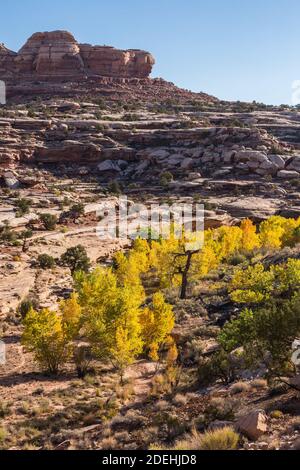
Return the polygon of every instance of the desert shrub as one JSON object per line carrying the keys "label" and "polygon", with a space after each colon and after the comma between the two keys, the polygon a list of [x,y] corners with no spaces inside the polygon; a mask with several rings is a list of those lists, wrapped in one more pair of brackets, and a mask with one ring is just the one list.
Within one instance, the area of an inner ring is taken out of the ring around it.
{"label": "desert shrub", "polygon": [[174,439],[186,432],[188,427],[176,414],[168,411],[164,411],[155,415],[153,420],[155,425],[159,426],[163,426],[166,428],[167,436],[168,440]]}
{"label": "desert shrub", "polygon": [[20,233],[18,234],[19,238],[23,241],[22,246],[22,252],[26,252],[27,248],[27,241],[32,237],[33,233],[34,232],[30,229],[25,229],[27,230],[24,230]]}
{"label": "desert shrub", "polygon": [[182,355],[182,359],[186,364],[187,360],[190,363],[197,363],[201,360],[201,356],[203,352],[203,342],[200,338],[195,338],[185,344],[184,347]]}
{"label": "desert shrub", "polygon": [[242,311],[238,318],[226,324],[219,336],[219,340],[225,350],[232,351],[238,347],[242,346],[245,352],[245,356],[250,365],[254,367],[263,362],[269,368],[269,375],[285,374],[294,371],[294,367],[291,363],[293,341],[299,336],[300,330],[300,298],[299,294],[295,294],[290,300],[279,300],[271,301],[266,305],[255,310],[251,310],[247,309]]}
{"label": "desert shrub", "polygon": [[38,307],[38,303],[36,299],[28,297],[21,302],[17,309],[17,313],[23,318],[25,318],[28,313],[31,309],[37,309]]}
{"label": "desert shrub", "polygon": [[100,446],[102,450],[114,450],[116,449],[118,445],[117,440],[113,437],[112,436],[106,438],[101,441]]}
{"label": "desert shrub", "polygon": [[215,431],[209,431],[204,434],[201,434],[195,430],[193,431],[191,435],[187,436],[183,440],[177,441],[174,447],[170,448],[156,446],[151,446],[151,450],[165,450],[188,451],[195,451],[199,450],[206,451],[232,451],[237,449],[239,441],[239,435],[230,427],[226,427]]}
{"label": "desert shrub", "polygon": [[181,394],[176,394],[173,399],[172,402],[177,406],[185,406],[187,404],[188,400],[186,396]]}
{"label": "desert shrub", "polygon": [[110,193],[118,195],[122,193],[122,189],[119,182],[116,180],[111,180],[108,185],[108,189]]}
{"label": "desert shrub", "polygon": [[235,380],[237,373],[237,366],[234,361],[228,353],[224,350],[221,350],[216,353],[209,359],[205,359],[201,358],[198,365],[198,377],[199,385],[202,386],[208,385],[212,383],[216,380],[220,380],[227,385]]}
{"label": "desert shrub", "polygon": [[10,405],[8,403],[1,400],[0,403],[0,418],[4,418],[10,414]]}
{"label": "desert shrub", "polygon": [[233,266],[237,266],[246,262],[247,262],[247,260],[246,256],[240,253],[235,253],[237,254],[233,254],[228,260],[228,264]]}
{"label": "desert shrub", "polygon": [[38,257],[37,261],[38,265],[41,269],[50,269],[54,267],[56,263],[54,258],[51,256],[47,254],[40,254]]}
{"label": "desert shrub", "polygon": [[70,209],[70,213],[73,219],[75,220],[84,215],[84,204],[80,203],[78,203],[73,205],[72,205]]}
{"label": "desert shrub", "polygon": [[229,390],[232,395],[248,392],[251,388],[249,384],[245,382],[237,382],[230,387],[230,390]]}
{"label": "desert shrub", "polygon": [[226,400],[221,397],[212,397],[207,405],[205,409],[205,416],[208,423],[209,423],[215,420],[226,420],[230,421],[234,420],[235,414],[236,402],[227,398]]}
{"label": "desert shrub", "polygon": [[170,403],[168,401],[164,400],[158,400],[155,404],[155,409],[158,411],[165,411],[170,409]]}
{"label": "desert shrub", "polygon": [[209,451],[223,450],[228,451],[236,450],[239,440],[239,436],[231,427],[226,427],[221,429],[213,431],[209,431],[204,434],[200,441],[200,450]]}
{"label": "desert shrub", "polygon": [[168,172],[162,172],[160,176],[160,183],[162,186],[166,186],[174,180],[174,177],[172,173]]}
{"label": "desert shrub", "polygon": [[282,411],[278,410],[275,410],[270,413],[270,417],[273,419],[279,420],[284,418],[284,415]]}
{"label": "desert shrub", "polygon": [[0,227],[0,240],[4,242],[14,243],[17,239],[17,234],[6,224],[5,223],[3,227]]}
{"label": "desert shrub", "polygon": [[90,344],[86,343],[80,343],[78,344],[74,344],[73,349],[73,358],[75,363],[77,374],[79,378],[84,378],[87,376],[92,358],[91,348]]}
{"label": "desert shrub", "polygon": [[82,271],[87,272],[90,267],[90,260],[87,255],[86,249],[82,245],[78,245],[70,248],[61,256],[61,261],[62,265],[69,267],[72,275],[77,271]]}
{"label": "desert shrub", "polygon": [[256,379],[251,382],[251,387],[257,390],[264,389],[266,389],[268,386],[268,384],[266,380],[264,379]]}
{"label": "desert shrub", "polygon": [[46,230],[50,231],[55,230],[58,220],[56,215],[47,213],[45,213],[40,215],[40,220]]}
{"label": "desert shrub", "polygon": [[32,201],[29,199],[23,198],[19,198],[15,201],[15,205],[17,209],[16,214],[20,217],[28,213],[32,204]]}

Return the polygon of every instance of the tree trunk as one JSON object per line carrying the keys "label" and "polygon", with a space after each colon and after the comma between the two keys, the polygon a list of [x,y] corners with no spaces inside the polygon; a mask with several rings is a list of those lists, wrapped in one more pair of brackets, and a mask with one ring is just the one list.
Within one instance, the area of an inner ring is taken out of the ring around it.
{"label": "tree trunk", "polygon": [[188,279],[188,275],[191,265],[192,257],[194,253],[195,252],[188,252],[187,254],[187,258],[185,267],[183,271],[182,272],[182,277],[180,300],[185,300],[187,296]]}

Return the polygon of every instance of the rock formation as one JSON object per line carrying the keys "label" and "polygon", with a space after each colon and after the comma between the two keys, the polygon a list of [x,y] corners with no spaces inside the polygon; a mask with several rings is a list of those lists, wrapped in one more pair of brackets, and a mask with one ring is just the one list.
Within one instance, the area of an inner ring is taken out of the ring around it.
{"label": "rock formation", "polygon": [[64,31],[54,31],[52,32],[39,32],[32,35],[18,53],[9,50],[4,45],[0,45],[0,74],[2,78],[22,76],[28,78],[55,78],[59,79],[98,76],[137,78],[147,78],[150,74],[155,61],[150,53],[139,50],[120,50],[106,46],[94,46],[87,44],[79,44],[71,33]]}
{"label": "rock formation", "polygon": [[15,68],[15,60],[17,56],[18,55],[14,52],[8,49],[3,45],[5,44],[0,44],[0,78],[8,76],[12,74]]}

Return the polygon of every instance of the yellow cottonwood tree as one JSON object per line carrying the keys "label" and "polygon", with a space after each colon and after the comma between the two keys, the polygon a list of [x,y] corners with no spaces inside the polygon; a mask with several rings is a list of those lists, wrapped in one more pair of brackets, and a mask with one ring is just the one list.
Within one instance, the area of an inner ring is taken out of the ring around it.
{"label": "yellow cottonwood tree", "polygon": [[244,219],[241,223],[240,227],[242,231],[242,233],[241,246],[242,250],[249,252],[253,251],[255,249],[260,247],[260,240],[256,227],[250,219]]}
{"label": "yellow cottonwood tree", "polygon": [[62,317],[62,325],[66,336],[70,339],[74,339],[79,332],[81,320],[81,316],[82,310],[80,305],[78,301],[78,294],[74,292],[69,299],[61,301],[59,307]]}
{"label": "yellow cottonwood tree", "polygon": [[87,274],[82,274],[77,279],[77,288],[79,295],[79,301],[82,308],[82,312],[83,324],[82,328],[86,338],[90,341],[94,352],[99,358],[106,359],[117,359],[118,351],[117,341],[123,344],[124,352],[127,347],[126,342],[131,342],[130,351],[134,358],[142,351],[142,345],[141,326],[139,321],[140,315],[140,308],[144,300],[144,292],[134,284],[131,285],[127,283],[123,285],[118,284],[117,275],[110,269],[104,269],[98,268],[93,273]]}
{"label": "yellow cottonwood tree", "polygon": [[120,372],[121,383],[123,383],[124,373],[126,368],[133,363],[137,356],[137,355],[141,353],[142,346],[140,336],[135,334],[132,338],[132,335],[128,329],[121,326],[116,328],[115,337],[115,342],[111,349],[112,361]]}
{"label": "yellow cottonwood tree", "polygon": [[27,350],[34,353],[35,360],[39,363],[41,367],[51,374],[56,375],[59,371],[60,367],[65,363],[70,354],[69,341],[64,332],[61,315],[54,311],[47,309],[43,309],[39,312],[31,309],[28,313],[23,321],[24,329],[22,337],[22,343]]}
{"label": "yellow cottonwood tree", "polygon": [[151,306],[144,309],[141,314],[140,319],[142,327],[142,335],[144,343],[144,347],[149,356],[153,360],[158,360],[159,358],[158,354],[159,348],[169,336],[174,327],[175,321],[174,312],[173,314],[172,306],[165,302],[165,299],[162,293],[159,292],[153,295],[152,304]]}

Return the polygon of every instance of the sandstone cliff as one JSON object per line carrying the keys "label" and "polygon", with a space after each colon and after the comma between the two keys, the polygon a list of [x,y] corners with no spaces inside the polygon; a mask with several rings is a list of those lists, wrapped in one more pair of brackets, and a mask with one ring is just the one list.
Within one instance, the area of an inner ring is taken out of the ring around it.
{"label": "sandstone cliff", "polygon": [[150,74],[155,61],[150,53],[139,50],[120,50],[106,46],[94,46],[87,44],[79,44],[71,33],[64,31],[54,31],[52,32],[39,32],[32,35],[18,53],[9,50],[4,45],[0,45],[0,72],[1,78],[17,77],[48,78],[75,78],[89,76],[102,76],[132,78],[147,78]]}

